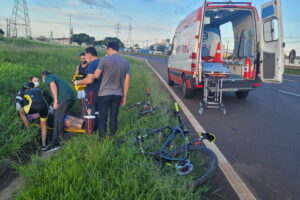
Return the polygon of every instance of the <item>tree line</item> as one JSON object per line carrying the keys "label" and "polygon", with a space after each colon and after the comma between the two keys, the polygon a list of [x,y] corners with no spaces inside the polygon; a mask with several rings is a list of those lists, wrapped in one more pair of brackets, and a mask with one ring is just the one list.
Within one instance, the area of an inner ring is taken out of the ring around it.
{"label": "tree line", "polygon": [[96,46],[106,46],[109,42],[113,41],[117,43],[119,43],[118,44],[120,48],[124,48],[126,46],[116,37],[107,37],[103,40],[99,40],[97,41],[94,39],[96,38],[85,33],[80,33],[78,34],[74,34],[71,38],[71,42],[74,42],[81,46],[84,43],[89,46],[91,45]]}

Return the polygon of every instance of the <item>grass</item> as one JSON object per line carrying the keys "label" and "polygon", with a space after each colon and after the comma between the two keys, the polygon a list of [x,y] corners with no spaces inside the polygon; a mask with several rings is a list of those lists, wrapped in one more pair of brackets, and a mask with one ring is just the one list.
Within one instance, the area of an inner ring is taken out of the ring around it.
{"label": "grass", "polygon": [[[15,199],[106,199],[200,199],[209,188],[205,185],[193,192],[189,189],[176,187],[176,177],[161,173],[157,164],[151,159],[140,154],[138,149],[125,145],[119,148],[114,142],[115,138],[98,141],[97,135],[90,136],[78,135],[67,142],[61,149],[48,159],[42,161],[38,155],[33,155],[31,164],[19,166],[19,171],[25,178],[26,184],[24,188],[16,194]],[[82,49],[74,47],[65,47],[33,42],[14,40],[8,41],[0,42],[0,76],[0,82],[4,87],[5,92],[0,95],[1,102],[5,102],[2,108],[4,112],[0,119],[6,123],[0,128],[8,131],[0,138],[7,142],[9,138],[14,141],[10,145],[16,147],[25,142],[37,137],[38,129],[23,129],[20,121],[17,117],[11,100],[16,94],[22,83],[26,81],[30,75],[39,75],[44,68],[61,76],[66,80],[70,80],[78,60],[78,56]],[[154,106],[166,101],[169,107],[173,104],[172,99],[155,75],[142,63],[132,59],[127,58],[131,65],[132,79],[127,101],[128,105],[147,99],[145,88],[149,87],[153,88],[151,94],[154,101]],[[119,116],[119,128],[116,138],[132,130],[147,127],[160,127],[168,124],[175,125],[177,121],[172,114],[160,113],[137,120],[137,112],[133,111],[127,112],[121,108]],[[7,147],[6,156],[15,151]],[[79,110],[77,104],[72,112]]]}
{"label": "grass", "polygon": [[300,75],[300,69],[285,69],[285,74],[289,74]]}
{"label": "grass", "polygon": [[[0,40],[0,83],[1,87],[0,100],[0,111],[1,109],[0,118],[0,166],[1,176],[3,172],[2,168],[6,166],[11,162],[10,158],[13,156],[17,156],[18,153],[27,142],[38,141],[39,130],[34,128],[25,129],[22,124],[15,110],[15,106],[13,100],[24,83],[27,82],[32,75],[40,76],[41,72],[46,69],[58,74],[67,80],[71,80],[72,73],[70,72],[75,71],[75,67],[78,62],[78,56],[82,49],[76,48],[66,47],[55,45],[50,45],[47,43],[13,39]],[[41,84],[43,88],[47,88],[42,84]]]}

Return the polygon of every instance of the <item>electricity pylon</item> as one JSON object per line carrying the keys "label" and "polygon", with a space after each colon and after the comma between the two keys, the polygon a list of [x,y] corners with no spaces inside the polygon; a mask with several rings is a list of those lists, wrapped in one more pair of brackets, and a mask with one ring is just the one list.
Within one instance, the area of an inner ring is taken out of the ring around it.
{"label": "electricity pylon", "polygon": [[14,6],[12,12],[10,23],[10,36],[13,37],[23,36],[26,38],[31,38],[31,30],[28,12],[26,0],[15,0],[14,2]]}

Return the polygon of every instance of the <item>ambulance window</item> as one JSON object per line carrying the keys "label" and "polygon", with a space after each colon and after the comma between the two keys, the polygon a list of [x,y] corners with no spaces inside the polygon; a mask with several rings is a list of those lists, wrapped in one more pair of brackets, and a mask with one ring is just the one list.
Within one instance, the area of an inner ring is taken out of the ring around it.
{"label": "ambulance window", "polygon": [[274,9],[273,5],[269,5],[271,6],[265,7],[262,11],[262,18],[265,19],[266,18],[274,15]]}
{"label": "ambulance window", "polygon": [[262,28],[264,28],[263,32],[264,36],[264,40],[267,42],[270,42],[278,40],[279,35],[278,34],[278,21],[277,19],[274,19],[270,20],[264,23],[264,27]]}

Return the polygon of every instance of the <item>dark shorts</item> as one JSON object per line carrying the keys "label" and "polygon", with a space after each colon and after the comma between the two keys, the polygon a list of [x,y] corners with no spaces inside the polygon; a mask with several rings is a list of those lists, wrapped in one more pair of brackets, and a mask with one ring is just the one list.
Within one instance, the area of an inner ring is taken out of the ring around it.
{"label": "dark shorts", "polygon": [[40,113],[39,114],[41,119],[42,118],[47,118],[48,114],[48,107],[46,103],[42,102],[33,102],[30,107],[29,113],[28,114]]}

